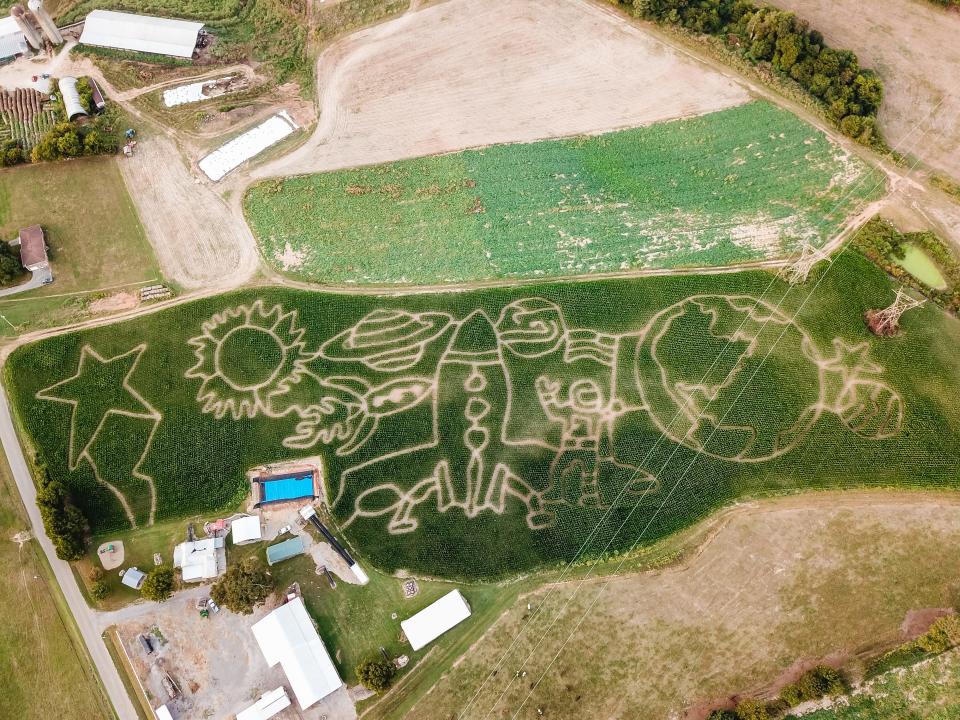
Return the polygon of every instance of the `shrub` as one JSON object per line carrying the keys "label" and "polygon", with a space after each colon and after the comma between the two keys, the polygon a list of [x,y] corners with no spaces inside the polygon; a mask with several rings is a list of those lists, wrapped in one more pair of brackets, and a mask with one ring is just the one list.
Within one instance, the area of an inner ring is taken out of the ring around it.
{"label": "shrub", "polygon": [[174,576],[173,569],[168,565],[161,565],[155,567],[150,571],[145,579],[141,588],[141,592],[142,596],[150,600],[161,602],[169,598],[172,593],[174,584]]}
{"label": "shrub", "polygon": [[264,602],[273,590],[272,576],[257,558],[249,558],[229,568],[224,576],[212,587],[211,596],[216,603],[237,613],[250,614],[256,606]]}
{"label": "shrub", "polygon": [[94,566],[88,571],[88,577],[91,581],[96,582],[102,580],[105,574],[103,570],[100,567]]}
{"label": "shrub", "polygon": [[102,600],[108,593],[108,588],[105,583],[98,581],[93,583],[90,589],[90,593],[93,598],[97,600]]}
{"label": "shrub", "polygon": [[740,702],[736,709],[736,717],[739,720],[769,720],[770,716],[765,703],[756,699],[749,698]]}
{"label": "shrub", "polygon": [[19,251],[7,242],[0,241],[0,286],[8,284],[20,277],[25,271],[21,263]]}
{"label": "shrub", "polygon": [[396,670],[394,664],[381,657],[372,657],[362,662],[356,669],[356,674],[361,683],[367,688],[376,692],[382,692],[390,687]]}
{"label": "shrub", "polygon": [[67,486],[51,477],[43,465],[39,470],[39,485],[37,493],[37,503],[46,532],[53,544],[58,558],[69,561],[76,561],[83,557],[87,545],[88,525],[86,519],[72,501]]}

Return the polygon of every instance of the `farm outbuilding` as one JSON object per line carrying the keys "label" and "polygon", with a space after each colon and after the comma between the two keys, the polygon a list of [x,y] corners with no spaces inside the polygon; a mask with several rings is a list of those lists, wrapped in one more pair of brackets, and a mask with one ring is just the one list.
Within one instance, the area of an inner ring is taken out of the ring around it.
{"label": "farm outbuilding", "polygon": [[304,553],[305,547],[303,540],[299,535],[279,543],[268,547],[266,553],[268,565],[273,565]]}
{"label": "farm outbuilding", "polygon": [[71,122],[79,117],[87,116],[88,114],[81,101],[79,93],[77,89],[77,78],[67,76],[60,79],[58,84],[67,117]]}
{"label": "farm outbuilding", "polygon": [[164,704],[154,710],[157,720],[173,720],[172,714],[170,712],[166,704]]}
{"label": "farm outbuilding", "polygon": [[260,541],[262,538],[262,532],[260,518],[256,516],[246,516],[235,519],[231,523],[231,527],[232,541],[234,545],[240,545]]}
{"label": "farm outbuilding", "polygon": [[19,26],[16,18],[10,16],[0,19],[0,62],[14,58],[27,52],[28,50],[28,44],[25,35]]}
{"label": "farm outbuilding", "polygon": [[204,24],[199,22],[165,18],[97,9],[92,11],[86,18],[79,43],[102,47],[185,58],[191,58],[198,43],[198,36]]}
{"label": "farm outbuilding", "polygon": [[147,575],[134,566],[124,571],[121,580],[122,584],[133,589],[138,590],[141,588]]}
{"label": "farm outbuilding", "polygon": [[470,616],[471,610],[466,600],[458,590],[453,590],[410,618],[401,622],[401,627],[414,650],[419,650]]}
{"label": "farm outbuilding", "polygon": [[223,537],[214,537],[196,541],[188,541],[175,546],[173,560],[174,566],[181,569],[184,582],[194,582],[217,577],[226,571],[226,562]]}
{"label": "farm outbuilding", "polygon": [[302,599],[298,597],[273,611],[252,626],[252,631],[269,667],[281,665],[300,706],[304,710],[343,686],[342,682],[326,648],[306,610]]}
{"label": "farm outbuilding", "polygon": [[236,714],[236,720],[268,720],[292,704],[284,688],[279,687],[274,690],[263,694],[253,705]]}

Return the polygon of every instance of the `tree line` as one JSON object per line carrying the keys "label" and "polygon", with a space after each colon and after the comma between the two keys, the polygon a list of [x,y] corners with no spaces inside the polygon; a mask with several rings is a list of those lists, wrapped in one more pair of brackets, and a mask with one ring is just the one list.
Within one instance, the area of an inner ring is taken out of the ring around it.
{"label": "tree line", "polygon": [[826,116],[847,135],[866,145],[885,147],[876,126],[876,116],[883,99],[883,83],[874,71],[860,67],[857,56],[851,51],[834,49],[827,46],[822,35],[793,13],[766,6],[759,6],[749,0],[617,0],[620,4],[632,6],[639,16],[658,22],[680,26],[692,32],[722,38],[728,48],[738,53],[753,65],[767,64],[780,75],[793,81],[822,108]]}

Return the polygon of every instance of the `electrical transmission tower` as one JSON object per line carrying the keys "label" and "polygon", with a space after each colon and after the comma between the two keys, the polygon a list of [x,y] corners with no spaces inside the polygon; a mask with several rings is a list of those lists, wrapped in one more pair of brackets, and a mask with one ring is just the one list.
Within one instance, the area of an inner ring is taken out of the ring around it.
{"label": "electrical transmission tower", "polygon": [[795,285],[805,283],[812,268],[818,263],[823,260],[827,260],[829,257],[825,252],[815,247],[808,241],[804,239],[800,256],[790,265],[784,268],[781,275],[791,284]]}
{"label": "electrical transmission tower", "polygon": [[871,311],[870,316],[870,327],[878,335],[887,336],[895,334],[899,328],[899,320],[905,311],[924,305],[925,299],[917,299],[909,295],[903,288],[899,288],[894,302],[889,306],[883,309]]}

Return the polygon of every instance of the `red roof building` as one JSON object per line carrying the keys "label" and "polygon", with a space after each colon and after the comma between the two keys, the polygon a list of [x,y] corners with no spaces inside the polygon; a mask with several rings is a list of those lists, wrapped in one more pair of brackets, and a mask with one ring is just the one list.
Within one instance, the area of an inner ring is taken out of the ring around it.
{"label": "red roof building", "polygon": [[40,225],[33,225],[19,231],[21,262],[25,269],[32,271],[48,266],[47,250],[44,233]]}

